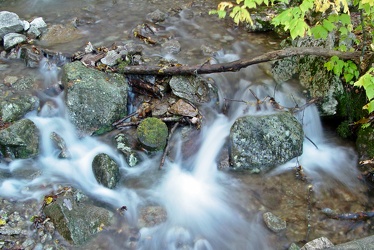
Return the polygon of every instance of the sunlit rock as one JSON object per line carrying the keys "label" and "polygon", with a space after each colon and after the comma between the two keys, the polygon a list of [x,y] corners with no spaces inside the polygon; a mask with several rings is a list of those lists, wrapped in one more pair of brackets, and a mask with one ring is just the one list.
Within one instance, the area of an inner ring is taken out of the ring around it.
{"label": "sunlit rock", "polygon": [[65,64],[63,68],[62,83],[66,93],[65,99],[70,121],[79,129],[85,132],[92,132],[104,126],[111,126],[111,124],[126,115],[127,111],[127,94],[128,86],[127,81],[123,75],[117,74],[108,74],[92,68],[85,67],[81,62],[77,61],[69,64]]}
{"label": "sunlit rock", "polygon": [[56,200],[44,207],[43,211],[47,217],[51,219],[60,235],[72,244],[77,245],[82,245],[90,239],[96,234],[101,231],[106,227],[110,225],[113,217],[113,213],[101,207],[95,206],[92,201],[83,195],[84,199],[80,198],[82,195],[78,190],[73,192],[66,192],[65,194],[57,196]]}
{"label": "sunlit rock", "polygon": [[10,153],[15,158],[27,158],[35,156],[39,153],[39,132],[37,128],[33,122],[27,119],[23,119],[16,122],[7,128],[0,131],[0,149],[5,157]]}
{"label": "sunlit rock", "polygon": [[252,173],[257,173],[265,171],[284,163],[302,154],[303,141],[304,135],[301,125],[293,115],[287,112],[282,112],[272,115],[245,116],[237,119],[231,128],[230,135],[230,162],[234,170],[247,170]]}
{"label": "sunlit rock", "polygon": [[168,136],[168,129],[165,123],[159,119],[151,117],[152,118],[147,118],[142,121],[139,125],[137,129],[137,134],[139,142],[140,142],[145,149],[152,151],[156,151],[164,149],[166,145],[167,140]]}
{"label": "sunlit rock", "polygon": [[21,34],[15,33],[7,33],[3,38],[4,45],[4,49],[7,50],[12,48],[21,43],[25,42],[27,37]]}
{"label": "sunlit rock", "polygon": [[0,14],[0,39],[2,39],[6,34],[10,33],[14,33],[22,31],[24,29],[24,25],[23,22],[16,13],[14,13],[7,11],[1,11]]}
{"label": "sunlit rock", "polygon": [[185,101],[182,99],[180,99],[170,107],[169,112],[173,114],[178,115],[185,116],[194,117],[198,114],[198,110],[190,104]]}
{"label": "sunlit rock", "polygon": [[119,54],[114,50],[110,50],[106,55],[105,57],[101,59],[101,61],[102,63],[107,65],[109,66],[113,66],[117,64],[119,59],[121,58],[121,55]]}
{"label": "sunlit rock", "polygon": [[120,178],[119,166],[118,165],[111,157],[106,154],[101,154],[97,155],[93,160],[92,164],[92,168],[96,179],[99,183],[108,188],[113,189],[117,184]]}
{"label": "sunlit rock", "polygon": [[313,240],[305,244],[300,250],[311,250],[326,249],[334,246],[334,245],[330,240],[325,237],[321,237]]}
{"label": "sunlit rock", "polygon": [[173,76],[169,83],[173,93],[174,94],[179,97],[187,100],[194,104],[198,104],[205,103],[209,102],[217,98],[217,93],[214,86],[209,82],[203,78],[192,76]]}

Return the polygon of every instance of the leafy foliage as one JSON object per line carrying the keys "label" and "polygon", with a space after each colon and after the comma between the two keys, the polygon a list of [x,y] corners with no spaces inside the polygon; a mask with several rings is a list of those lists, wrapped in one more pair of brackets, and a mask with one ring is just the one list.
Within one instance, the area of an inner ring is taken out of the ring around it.
{"label": "leafy foliage", "polygon": [[[374,52],[374,0],[303,0],[297,1],[289,0],[276,1],[278,5],[283,4],[285,8],[272,18],[272,25],[282,27],[284,31],[289,32],[292,39],[307,36],[312,36],[317,39],[326,39],[332,32],[340,39],[336,49],[345,53],[349,50],[346,44],[354,43],[364,51],[369,49]],[[334,56],[324,65],[328,70],[341,77],[348,83],[365,89],[368,102],[363,108],[374,114],[374,67],[361,68],[351,61],[344,61]],[[228,2],[222,2],[218,5],[217,10],[210,11],[210,14],[217,14],[221,18],[226,17],[226,12],[230,12],[230,16],[237,25],[244,22],[254,25],[250,13],[255,10],[260,6],[266,6],[274,9],[275,0],[236,0],[236,3]],[[361,18],[358,24],[356,20],[355,28],[354,27],[348,3],[359,13]],[[321,16],[316,23],[311,23],[308,17],[317,15]],[[357,33],[361,34],[361,41],[350,34]],[[370,42],[366,41],[368,36],[371,40]]]}

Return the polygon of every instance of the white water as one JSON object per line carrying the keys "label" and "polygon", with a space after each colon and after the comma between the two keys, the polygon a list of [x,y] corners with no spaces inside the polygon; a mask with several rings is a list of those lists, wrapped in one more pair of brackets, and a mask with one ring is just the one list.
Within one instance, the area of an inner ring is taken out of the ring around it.
{"label": "white water", "polygon": [[[35,122],[41,133],[40,154],[36,160],[15,160],[7,166],[2,164],[1,169],[7,169],[13,177],[0,180],[0,196],[15,200],[41,199],[61,186],[73,186],[82,190],[87,194],[118,208],[124,205],[128,207],[126,215],[129,222],[136,226],[139,207],[151,203],[159,204],[167,210],[167,222],[154,227],[140,229],[141,237],[138,244],[139,249],[224,249],[271,249],[267,244],[266,231],[258,219],[260,214],[256,211],[250,211],[238,202],[237,192],[243,187],[231,176],[217,169],[217,159],[228,135],[232,124],[238,116],[243,115],[243,111],[254,115],[274,112],[268,104],[261,104],[261,111],[256,111],[254,106],[232,102],[228,116],[216,113],[213,121],[203,128],[201,139],[202,143],[196,155],[190,159],[180,159],[173,163],[166,161],[162,178],[158,181],[150,177],[151,183],[148,190],[137,190],[127,186],[120,186],[113,190],[108,189],[98,184],[93,174],[91,164],[95,156],[100,153],[107,153],[120,164],[123,177],[142,178],[157,167],[154,159],[143,162],[141,166],[129,168],[118,153],[109,146],[91,137],[78,138],[76,130],[65,117],[65,111],[61,95],[56,97],[46,97],[46,101],[54,105],[45,105],[39,114],[31,113],[26,117]],[[278,168],[270,174],[276,174],[290,170],[301,164],[308,177],[316,184],[323,185],[323,176],[327,175],[348,185],[354,185],[356,155],[351,149],[339,146],[327,140],[324,136],[316,108],[312,105],[298,115],[306,134],[314,144],[305,139],[303,155]],[[273,94],[274,85],[270,80],[254,84],[246,80],[255,68],[242,72],[241,79],[235,79],[233,74],[217,76],[216,81],[222,85],[235,81],[239,82],[238,90],[233,98],[239,100],[255,101],[248,89],[251,88],[260,99]],[[59,159],[58,152],[49,137],[52,132],[58,133],[64,140],[71,156],[69,159]],[[303,100],[296,94],[291,98],[285,93],[298,93],[289,86],[283,86],[284,92],[277,91],[276,96],[282,105],[291,107],[295,99]],[[45,67],[47,78],[53,84],[58,81],[55,67]],[[34,177],[24,176],[16,174],[26,170],[34,173]]]}

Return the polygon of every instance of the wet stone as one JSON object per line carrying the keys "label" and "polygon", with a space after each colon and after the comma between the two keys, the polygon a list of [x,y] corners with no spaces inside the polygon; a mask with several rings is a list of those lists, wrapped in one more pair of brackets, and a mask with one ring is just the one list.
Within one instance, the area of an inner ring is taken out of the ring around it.
{"label": "wet stone", "polygon": [[171,40],[167,41],[161,45],[161,49],[162,53],[169,54],[178,54],[181,50],[181,46],[179,42],[180,41],[174,40]]}
{"label": "wet stone", "polygon": [[[47,217],[51,218],[57,230],[66,240],[75,245],[82,245],[90,239],[96,234],[101,231],[102,226],[103,227],[109,226],[113,217],[113,213],[101,207],[95,206],[92,201],[87,198],[83,199],[79,199],[77,190],[73,192],[67,192],[63,195],[57,197],[55,201],[44,207],[43,211]],[[70,204],[68,206],[66,200],[70,200]],[[48,232],[46,238],[49,234]]]}
{"label": "wet stone", "polygon": [[121,134],[123,133],[116,135],[115,140],[117,145],[117,149],[125,155],[126,161],[130,167],[134,167],[135,166],[140,162],[140,158],[136,152],[133,148],[132,143],[131,145],[130,139],[128,134]]}
{"label": "wet stone", "polygon": [[166,145],[168,134],[168,129],[165,123],[159,119],[151,117],[152,118],[147,118],[142,121],[139,125],[137,129],[137,134],[139,142],[145,147],[145,149],[152,151],[156,151],[164,149]]}
{"label": "wet stone", "polygon": [[263,218],[265,223],[269,229],[276,233],[286,229],[286,221],[285,221],[271,213],[272,212],[267,212],[263,214]]}
{"label": "wet stone", "polygon": [[96,156],[95,157],[92,164],[93,171],[96,179],[99,183],[108,188],[113,189],[117,184],[120,178],[120,176],[119,167],[117,163],[107,155],[103,153]]}
{"label": "wet stone", "polygon": [[140,210],[140,216],[138,222],[138,224],[140,228],[145,227],[152,227],[160,224],[166,221],[167,219],[167,213],[165,209],[163,207],[159,206],[149,206],[141,209]]}
{"label": "wet stone", "polygon": [[3,151],[7,150],[16,158],[27,158],[38,155],[39,150],[39,132],[37,128],[31,120],[23,119],[16,122],[7,128],[0,131],[0,150]]}

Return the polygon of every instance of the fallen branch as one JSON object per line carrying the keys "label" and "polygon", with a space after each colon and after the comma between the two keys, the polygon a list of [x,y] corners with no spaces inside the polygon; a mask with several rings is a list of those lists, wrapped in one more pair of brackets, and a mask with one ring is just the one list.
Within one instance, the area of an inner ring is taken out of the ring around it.
{"label": "fallen branch", "polygon": [[340,220],[347,220],[362,221],[367,220],[374,217],[374,211],[364,212],[351,213],[347,213],[339,214],[333,211],[332,209],[328,208],[324,208],[323,210],[322,208],[322,213],[324,213],[328,218]]}
{"label": "fallen branch", "polygon": [[222,72],[235,72],[252,65],[281,59],[292,56],[308,55],[312,55],[324,57],[328,57],[337,56],[344,60],[353,60],[358,63],[361,55],[361,51],[351,52],[342,52],[316,47],[304,47],[302,48],[290,48],[268,52],[264,54],[248,60],[237,60],[232,62],[213,64],[213,65],[205,63],[201,65],[186,65],[166,66],[145,65],[127,66],[120,70],[125,74],[138,74],[161,75],[183,75],[206,74]]}

